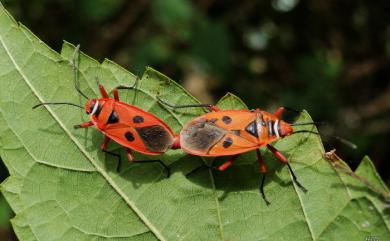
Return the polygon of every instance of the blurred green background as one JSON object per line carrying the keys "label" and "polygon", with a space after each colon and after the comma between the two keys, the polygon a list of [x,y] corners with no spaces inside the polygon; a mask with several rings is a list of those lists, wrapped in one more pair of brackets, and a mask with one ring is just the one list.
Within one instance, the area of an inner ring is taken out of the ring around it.
{"label": "blurred green background", "polygon": [[[366,153],[372,158],[386,183],[390,183],[389,172],[390,162],[386,160],[390,153],[388,141],[390,126],[390,0],[351,0],[337,1],[299,0],[243,1],[182,0],[35,0],[0,0],[9,12],[51,47],[59,51],[64,39],[76,44],[80,43],[82,50],[98,60],[111,59],[140,76],[148,64],[180,83],[203,102],[214,103],[228,91],[240,96],[252,109],[258,107],[271,111],[280,106],[287,106],[297,109],[307,109],[315,120],[328,123],[320,128],[321,133],[339,135],[356,143],[359,149],[352,150],[330,139],[324,141],[328,150],[334,147],[338,149],[338,154],[354,168]],[[0,240],[15,240],[9,228],[8,218],[12,214],[5,201],[0,199]],[[5,167],[1,166],[1,180],[7,177]]]}

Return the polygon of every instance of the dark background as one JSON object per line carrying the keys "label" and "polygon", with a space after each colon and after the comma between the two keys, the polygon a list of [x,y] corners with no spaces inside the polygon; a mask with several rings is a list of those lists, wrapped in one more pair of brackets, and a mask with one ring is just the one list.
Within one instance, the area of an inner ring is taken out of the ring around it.
{"label": "dark background", "polygon": [[[180,83],[203,102],[214,103],[228,91],[240,96],[251,108],[259,107],[272,112],[277,106],[288,106],[297,109],[307,109],[316,121],[324,121],[328,123],[319,129],[322,133],[342,136],[356,143],[359,149],[352,150],[330,139],[325,141],[327,150],[336,147],[340,156],[354,169],[365,154],[372,158],[385,182],[389,184],[389,162],[386,157],[390,154],[388,139],[390,127],[390,67],[390,1],[386,0],[337,0],[320,1],[316,0],[228,1],[202,0],[198,1],[180,0],[29,0],[1,0],[8,11],[51,47],[60,52],[63,39],[81,45],[82,50],[100,61],[109,58],[140,76],[147,65],[152,66]],[[9,209],[4,200],[0,198],[0,240],[13,239],[8,226]],[[7,176],[6,169],[2,166],[2,180]]]}

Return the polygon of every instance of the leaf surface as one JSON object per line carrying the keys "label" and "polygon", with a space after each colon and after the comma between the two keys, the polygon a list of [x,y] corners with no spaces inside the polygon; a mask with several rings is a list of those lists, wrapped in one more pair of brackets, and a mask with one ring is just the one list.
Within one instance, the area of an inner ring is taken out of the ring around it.
{"label": "leaf surface", "polygon": [[[99,147],[103,136],[92,128],[85,130],[74,130],[72,126],[87,120],[84,111],[68,106],[49,106],[33,110],[32,106],[38,103],[54,101],[67,101],[83,105],[84,100],[75,91],[71,62],[75,47],[65,42],[60,55],[53,51],[22,25],[17,23],[0,4],[0,154],[10,172],[10,176],[2,185],[2,191],[17,216],[11,221],[19,240],[233,240],[296,240],[299,233],[299,240],[363,239],[369,235],[377,236],[381,240],[390,239],[388,213],[382,200],[364,185],[338,172],[323,158],[324,150],[321,141],[317,136],[306,134],[297,134],[275,143],[275,147],[281,150],[288,158],[299,180],[309,191],[305,193],[292,183],[292,178],[286,167],[281,164],[266,150],[261,148],[270,171],[267,175],[265,191],[272,205],[267,206],[260,197],[258,189],[261,176],[253,152],[241,156],[233,166],[224,172],[203,169],[187,177],[187,173],[211,159],[188,156],[180,150],[170,151],[159,158],[170,165],[173,175],[167,179],[161,166],[152,164],[125,164],[120,173],[115,172],[116,160],[100,152]],[[177,132],[189,120],[203,113],[204,109],[194,108],[173,110],[157,102],[156,95],[174,104],[195,104],[199,102],[173,81],[155,70],[148,68],[141,78],[136,91],[120,90],[121,99],[153,113],[163,119]],[[109,91],[118,85],[132,86],[137,79],[134,75],[109,60],[100,63],[82,53],[79,63],[79,78],[82,91],[93,99],[99,95],[96,83],[96,77]],[[365,158],[358,170],[359,174],[365,176],[387,191],[369,160]],[[248,107],[237,97],[229,93],[217,103],[223,109],[240,109]],[[309,115],[305,112],[296,121],[311,121]],[[124,155],[119,145],[113,144],[110,149]],[[215,165],[222,163],[227,158],[216,158]],[[146,155],[136,155],[140,159],[148,159]]]}

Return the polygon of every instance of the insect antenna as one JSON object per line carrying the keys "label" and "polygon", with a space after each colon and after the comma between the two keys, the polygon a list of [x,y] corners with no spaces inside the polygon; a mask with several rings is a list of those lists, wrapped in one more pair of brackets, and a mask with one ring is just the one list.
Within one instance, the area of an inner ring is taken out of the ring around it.
{"label": "insect antenna", "polygon": [[162,102],[162,104],[174,109],[183,108],[195,107],[206,108],[210,108],[214,106],[210,104],[197,104],[181,105],[174,105],[165,101],[166,100],[162,100],[159,96],[156,96],[156,97],[161,104]]}
{"label": "insect antenna", "polygon": [[324,122],[303,122],[301,123],[293,123],[289,125],[293,126],[297,126],[310,125],[322,125],[326,123]]}
{"label": "insect antenna", "polygon": [[84,97],[84,98],[88,100],[90,99],[87,95],[82,92],[80,88],[80,84],[78,78],[78,71],[79,57],[79,53],[80,45],[77,45],[75,49],[73,54],[72,65],[73,72],[74,78],[75,83],[74,84],[75,88],[80,95]]}
{"label": "insect antenna", "polygon": [[333,135],[327,135],[319,133],[314,131],[306,130],[300,130],[292,133],[292,134],[303,133],[309,133],[318,135],[323,137],[336,139],[337,140],[347,146],[353,149],[357,149],[357,145],[348,140],[345,139],[339,136]]}
{"label": "insect antenna", "polygon": [[44,103],[41,103],[36,105],[31,108],[34,109],[41,106],[48,105],[68,105],[73,106],[83,109],[85,108],[81,106],[73,103],[65,102],[48,102]]}

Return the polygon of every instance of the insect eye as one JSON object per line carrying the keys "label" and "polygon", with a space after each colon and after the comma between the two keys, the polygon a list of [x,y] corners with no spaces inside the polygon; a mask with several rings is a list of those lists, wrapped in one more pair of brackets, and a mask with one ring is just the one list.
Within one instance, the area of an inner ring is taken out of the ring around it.
{"label": "insect eye", "polygon": [[85,105],[85,111],[87,114],[91,114],[93,111],[95,104],[96,106],[96,101],[88,101]]}

